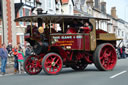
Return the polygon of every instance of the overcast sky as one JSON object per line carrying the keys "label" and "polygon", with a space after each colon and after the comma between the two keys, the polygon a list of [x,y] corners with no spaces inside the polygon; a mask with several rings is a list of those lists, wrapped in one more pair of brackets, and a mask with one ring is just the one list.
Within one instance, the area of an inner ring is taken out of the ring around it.
{"label": "overcast sky", "polygon": [[127,21],[128,23],[128,0],[103,0],[107,2],[107,13],[109,13],[110,15],[111,11],[111,7],[116,6],[117,14],[118,17]]}

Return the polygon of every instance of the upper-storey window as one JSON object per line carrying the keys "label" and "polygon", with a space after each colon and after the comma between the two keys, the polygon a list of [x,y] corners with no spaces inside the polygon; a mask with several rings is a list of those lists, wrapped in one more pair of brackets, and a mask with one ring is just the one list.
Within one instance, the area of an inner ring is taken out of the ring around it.
{"label": "upper-storey window", "polygon": [[[22,17],[23,15],[23,11],[22,7],[19,11],[19,17]],[[20,25],[23,25],[23,22],[19,22]]]}
{"label": "upper-storey window", "polygon": [[48,9],[53,9],[53,0],[47,0],[48,2]]}
{"label": "upper-storey window", "polygon": [[70,3],[69,8],[69,14],[72,14],[72,7]]}

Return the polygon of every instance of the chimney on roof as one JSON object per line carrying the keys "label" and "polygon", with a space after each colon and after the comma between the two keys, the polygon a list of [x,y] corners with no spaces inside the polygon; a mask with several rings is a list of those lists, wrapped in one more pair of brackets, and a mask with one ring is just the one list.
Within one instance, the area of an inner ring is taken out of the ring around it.
{"label": "chimney on roof", "polygon": [[111,10],[111,16],[115,18],[116,20],[118,18],[116,14],[116,7],[112,7]]}
{"label": "chimney on roof", "polygon": [[106,13],[106,3],[107,2],[103,1],[101,3],[101,11],[104,13]]}
{"label": "chimney on roof", "polygon": [[92,8],[93,6],[93,0],[87,0],[86,3],[86,4],[91,6]]}

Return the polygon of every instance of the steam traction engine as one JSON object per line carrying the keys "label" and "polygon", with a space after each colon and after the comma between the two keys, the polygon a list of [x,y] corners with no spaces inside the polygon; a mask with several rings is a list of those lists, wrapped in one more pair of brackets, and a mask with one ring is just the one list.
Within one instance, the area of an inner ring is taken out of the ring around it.
{"label": "steam traction engine", "polygon": [[[34,75],[40,73],[43,67],[44,72],[48,74],[57,74],[61,71],[63,64],[67,67],[71,67],[73,69],[77,71],[81,71],[85,69],[86,68],[88,64],[90,64],[94,63],[97,68],[102,71],[112,70],[115,66],[117,61],[117,57],[115,49],[116,44],[116,40],[117,40],[114,34],[111,34],[99,29],[96,30],[96,21],[103,20],[108,20],[106,19],[90,17],[71,16],[65,15],[53,15],[41,14],[43,15],[33,16],[29,16],[18,18],[14,21],[23,21],[38,22],[38,27],[35,26],[31,24],[31,25],[27,27],[25,35],[25,40],[29,42],[33,48],[36,54],[37,55],[32,55],[26,58],[24,64],[24,68],[27,73],[31,75]],[[93,29],[88,33],[78,32],[77,33],[78,29],[76,32],[72,31],[70,33],[68,32],[67,31],[70,25],[71,24],[72,24],[74,19],[75,19],[80,22],[88,21]],[[61,30],[60,32],[56,32],[53,28],[56,26],[54,25],[59,23],[60,24]],[[42,27],[42,23],[45,23],[45,29],[41,28]]]}

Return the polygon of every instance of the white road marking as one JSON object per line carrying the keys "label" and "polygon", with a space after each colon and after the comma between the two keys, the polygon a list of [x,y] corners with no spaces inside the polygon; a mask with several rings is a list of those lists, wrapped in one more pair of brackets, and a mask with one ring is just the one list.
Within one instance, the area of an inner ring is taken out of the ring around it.
{"label": "white road marking", "polygon": [[116,77],[127,72],[128,71],[123,71],[121,72],[116,74],[110,77],[111,79]]}

